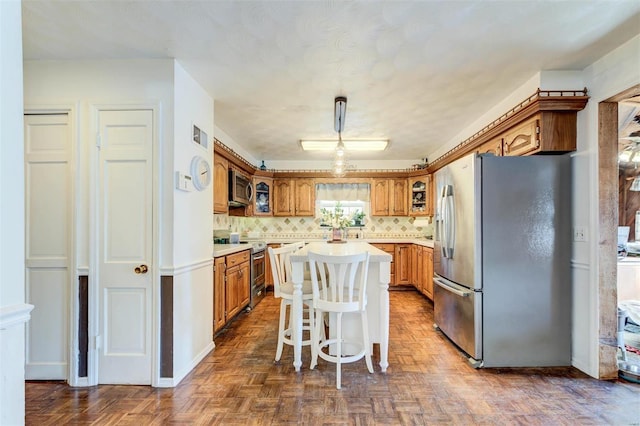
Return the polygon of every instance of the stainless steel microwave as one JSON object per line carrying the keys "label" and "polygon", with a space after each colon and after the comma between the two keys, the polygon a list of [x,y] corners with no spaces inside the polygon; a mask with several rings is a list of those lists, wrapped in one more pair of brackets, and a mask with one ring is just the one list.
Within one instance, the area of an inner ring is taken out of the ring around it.
{"label": "stainless steel microwave", "polygon": [[236,170],[231,169],[229,172],[229,206],[245,206],[251,203],[252,197],[252,192],[253,192],[250,178],[246,177]]}

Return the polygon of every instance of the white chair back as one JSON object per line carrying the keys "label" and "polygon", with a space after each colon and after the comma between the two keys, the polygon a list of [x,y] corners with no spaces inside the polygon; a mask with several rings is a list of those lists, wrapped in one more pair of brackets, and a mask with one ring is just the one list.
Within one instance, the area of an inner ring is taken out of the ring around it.
{"label": "white chair back", "polygon": [[281,289],[282,285],[291,281],[292,271],[290,257],[291,254],[304,246],[304,242],[297,242],[284,245],[279,248],[268,247],[268,251],[271,267],[274,286],[274,297],[278,298],[282,297]]}
{"label": "white chair back", "polygon": [[369,260],[369,252],[351,255],[325,255],[309,252],[308,256],[310,269],[310,275],[313,285],[314,308],[332,312],[346,312],[363,311],[366,307],[366,289]]}

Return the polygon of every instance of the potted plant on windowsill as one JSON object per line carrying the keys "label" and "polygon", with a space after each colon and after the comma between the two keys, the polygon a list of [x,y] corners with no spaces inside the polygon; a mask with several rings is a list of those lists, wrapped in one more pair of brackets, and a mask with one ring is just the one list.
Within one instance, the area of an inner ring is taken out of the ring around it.
{"label": "potted plant on windowsill", "polygon": [[363,211],[357,210],[352,214],[352,218],[353,226],[362,226],[364,225],[364,221],[365,215]]}

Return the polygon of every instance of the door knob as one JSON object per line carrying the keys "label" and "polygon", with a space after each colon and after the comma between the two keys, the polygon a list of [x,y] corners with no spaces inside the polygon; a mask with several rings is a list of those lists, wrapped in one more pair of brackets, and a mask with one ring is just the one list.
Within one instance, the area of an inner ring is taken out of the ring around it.
{"label": "door knob", "polygon": [[147,265],[142,264],[142,265],[139,266],[134,268],[134,272],[137,274],[143,274],[147,273],[148,269]]}

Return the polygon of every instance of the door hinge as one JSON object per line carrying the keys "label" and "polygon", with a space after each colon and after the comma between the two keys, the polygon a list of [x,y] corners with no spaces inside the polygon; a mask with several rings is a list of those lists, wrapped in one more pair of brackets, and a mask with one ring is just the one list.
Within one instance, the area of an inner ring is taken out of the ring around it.
{"label": "door hinge", "polygon": [[96,138],[96,146],[99,150],[101,147],[101,134],[99,133],[97,133]]}
{"label": "door hinge", "polygon": [[99,335],[95,336],[94,337],[94,349],[99,350],[101,347],[101,336]]}

